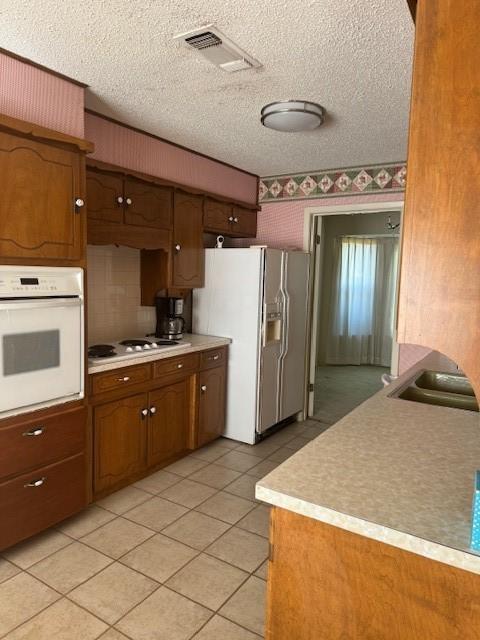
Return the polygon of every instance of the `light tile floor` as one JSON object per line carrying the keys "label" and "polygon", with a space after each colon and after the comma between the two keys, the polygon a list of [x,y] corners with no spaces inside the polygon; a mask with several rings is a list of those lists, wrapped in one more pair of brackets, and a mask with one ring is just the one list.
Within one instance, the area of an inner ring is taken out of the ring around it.
{"label": "light tile floor", "polygon": [[267,571],[269,506],[254,500],[255,482],[330,426],[317,421],[306,421],[287,426],[257,445],[251,446],[222,438],[164,469],[100,501],[54,528],[3,552],[0,562],[0,638],[11,640],[189,640],[254,640],[263,637],[265,594]]}

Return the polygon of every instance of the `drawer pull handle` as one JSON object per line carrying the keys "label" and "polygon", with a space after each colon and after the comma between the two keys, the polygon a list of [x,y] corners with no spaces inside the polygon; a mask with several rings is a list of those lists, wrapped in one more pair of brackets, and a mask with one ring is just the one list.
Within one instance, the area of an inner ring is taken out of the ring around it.
{"label": "drawer pull handle", "polygon": [[183,363],[178,363],[177,366],[178,369],[184,368],[182,367],[184,366]]}
{"label": "drawer pull handle", "polygon": [[146,407],[145,409],[141,410],[141,416],[142,420],[144,419],[148,416],[149,412],[149,411]]}
{"label": "drawer pull handle", "polygon": [[23,433],[22,435],[28,437],[36,437],[42,435],[44,432],[44,428],[45,427],[41,426],[32,429]]}
{"label": "drawer pull handle", "polygon": [[29,487],[36,488],[42,486],[46,480],[46,477],[42,477],[40,478],[32,481],[24,485],[24,488],[31,488]]}
{"label": "drawer pull handle", "polygon": [[116,381],[121,382],[127,382],[131,379],[130,378],[129,376],[126,376],[118,378],[117,377]]}
{"label": "drawer pull handle", "polygon": [[150,410],[150,415],[154,416],[153,415],[156,413],[156,409],[157,410],[155,406],[151,406],[149,412]]}
{"label": "drawer pull handle", "polygon": [[208,359],[211,361],[217,361],[219,358],[220,357],[219,354],[215,354],[214,356],[210,356]]}
{"label": "drawer pull handle", "polygon": [[206,385],[202,385],[201,388],[201,392],[204,393],[206,392],[207,388],[207,386]]}

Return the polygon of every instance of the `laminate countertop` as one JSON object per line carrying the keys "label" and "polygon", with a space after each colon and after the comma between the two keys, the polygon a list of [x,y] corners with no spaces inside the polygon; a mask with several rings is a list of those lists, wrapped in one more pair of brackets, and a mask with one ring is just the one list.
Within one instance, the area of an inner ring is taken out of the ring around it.
{"label": "laminate countertop", "polygon": [[430,369],[428,357],[389,386],[376,394],[300,450],[256,484],[256,497],[265,502],[338,527],[480,575],[480,555],[470,549],[471,513],[475,471],[480,468],[480,415],[474,412],[429,405],[388,397],[422,369]]}
{"label": "laminate countertop", "polygon": [[161,349],[147,355],[132,356],[124,360],[109,362],[101,359],[93,363],[89,361],[88,373],[92,374],[150,362],[162,359],[185,355],[186,354],[211,349],[230,344],[231,340],[230,338],[214,336],[208,336],[197,334],[185,334],[183,339],[186,343],[190,343],[189,346],[180,346],[173,349]]}

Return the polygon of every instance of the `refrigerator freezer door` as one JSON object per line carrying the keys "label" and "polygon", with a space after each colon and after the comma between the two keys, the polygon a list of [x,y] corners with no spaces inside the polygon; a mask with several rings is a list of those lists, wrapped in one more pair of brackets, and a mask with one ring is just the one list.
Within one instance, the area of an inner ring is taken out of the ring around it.
{"label": "refrigerator freezer door", "polygon": [[279,414],[279,421],[304,410],[305,394],[305,365],[307,329],[309,266],[309,254],[305,253],[293,252],[285,252],[284,263],[285,319],[285,330],[281,363],[281,386]]}
{"label": "refrigerator freezer door", "polygon": [[205,254],[205,288],[193,290],[193,329],[195,333],[228,337],[232,340],[229,351],[227,382],[227,407],[225,436],[250,444],[255,443],[255,437],[258,408],[258,358],[260,343],[261,306],[263,249],[206,249]]}
{"label": "refrigerator freezer door", "polygon": [[280,388],[280,358],[282,347],[284,329],[283,314],[282,275],[283,252],[278,250],[266,249],[264,255],[263,293],[262,304],[262,325],[261,329],[262,335],[259,367],[260,373],[259,396],[259,412],[257,424],[257,430],[260,434],[279,421],[278,413]]}

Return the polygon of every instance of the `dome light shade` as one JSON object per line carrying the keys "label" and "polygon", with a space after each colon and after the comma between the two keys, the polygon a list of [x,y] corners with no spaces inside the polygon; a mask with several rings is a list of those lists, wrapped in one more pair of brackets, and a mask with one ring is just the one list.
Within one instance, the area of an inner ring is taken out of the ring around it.
{"label": "dome light shade", "polygon": [[289,132],[309,131],[314,129],[321,125],[324,121],[325,113],[325,109],[319,104],[301,100],[289,100],[270,103],[262,108],[261,113],[261,122],[264,126],[278,131]]}

